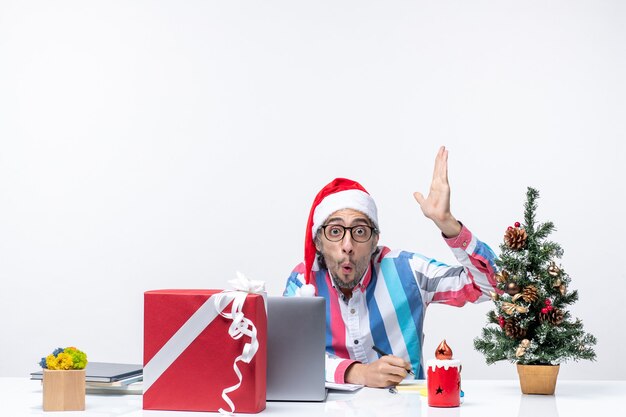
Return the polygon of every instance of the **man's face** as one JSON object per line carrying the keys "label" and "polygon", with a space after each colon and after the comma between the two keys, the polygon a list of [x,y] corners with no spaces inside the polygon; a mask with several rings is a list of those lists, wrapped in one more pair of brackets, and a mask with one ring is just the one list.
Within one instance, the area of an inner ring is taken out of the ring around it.
{"label": "man's face", "polygon": [[[378,234],[374,233],[368,241],[361,243],[357,242],[353,239],[350,231],[346,230],[343,239],[337,242],[329,241],[325,236],[323,230],[316,241],[316,249],[323,254],[324,260],[329,271],[336,281],[344,288],[352,288],[357,285],[367,269],[372,255],[377,247],[378,239]],[[360,212],[352,209],[343,209],[332,213],[323,225],[340,225],[346,227],[351,227],[363,225],[368,226],[374,226],[367,216]]]}

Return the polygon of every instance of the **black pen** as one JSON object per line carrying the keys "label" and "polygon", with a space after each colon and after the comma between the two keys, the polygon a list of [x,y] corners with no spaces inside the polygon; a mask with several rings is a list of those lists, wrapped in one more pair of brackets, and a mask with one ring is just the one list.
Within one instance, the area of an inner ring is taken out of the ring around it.
{"label": "black pen", "polygon": [[[381,356],[385,356],[390,355],[377,347],[373,345],[372,348],[377,354]],[[411,369],[407,370],[407,371],[409,375],[415,376],[414,372]]]}

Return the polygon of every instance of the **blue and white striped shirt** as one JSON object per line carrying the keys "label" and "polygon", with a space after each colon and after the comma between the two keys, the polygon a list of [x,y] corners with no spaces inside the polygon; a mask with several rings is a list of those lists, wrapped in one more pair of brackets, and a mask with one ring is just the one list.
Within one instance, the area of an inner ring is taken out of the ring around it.
{"label": "blue and white striped shirt", "polygon": [[[444,239],[461,265],[449,266],[415,253],[391,250],[386,247],[380,247],[361,281],[353,290],[352,297],[347,299],[339,289],[335,287],[326,269],[319,269],[316,261],[312,268],[317,295],[326,298],[326,381],[344,383],[345,370],[354,362],[370,363],[378,359],[378,355],[371,349],[373,345],[385,351],[409,361],[417,379],[424,379],[422,344],[422,331],[426,307],[431,303],[441,303],[459,307],[468,302],[482,302],[490,299],[490,292],[497,292],[495,277],[495,255],[488,245],[476,239],[464,225],[456,238]],[[304,283],[304,263],[296,267],[288,279],[283,296],[293,296]]]}

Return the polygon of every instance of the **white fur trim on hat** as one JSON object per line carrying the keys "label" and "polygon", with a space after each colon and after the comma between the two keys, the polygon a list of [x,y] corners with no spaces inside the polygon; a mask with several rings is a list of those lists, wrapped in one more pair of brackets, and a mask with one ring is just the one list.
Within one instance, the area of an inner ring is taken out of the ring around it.
{"label": "white fur trim on hat", "polygon": [[331,194],[325,197],[315,209],[313,219],[312,234],[313,240],[318,230],[330,215],[339,210],[346,209],[353,209],[361,212],[368,216],[378,229],[377,207],[372,197],[367,193],[361,190],[355,189],[350,189]]}

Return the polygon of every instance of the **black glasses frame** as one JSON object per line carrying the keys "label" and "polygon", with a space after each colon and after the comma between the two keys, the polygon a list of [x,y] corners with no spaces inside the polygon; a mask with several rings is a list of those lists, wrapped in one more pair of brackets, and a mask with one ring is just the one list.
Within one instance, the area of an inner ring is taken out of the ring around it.
{"label": "black glasses frame", "polygon": [[[351,239],[358,243],[365,243],[369,241],[375,233],[378,233],[378,228],[367,225],[360,225],[349,227],[344,226],[337,224],[328,224],[320,227],[323,231],[324,235],[326,239],[332,242],[338,242],[342,241],[346,233],[349,229]],[[370,233],[369,237],[365,240],[360,240],[357,238],[355,238],[351,230],[357,228],[366,228],[370,229]],[[338,238],[334,237],[329,237],[326,231],[326,227],[340,227],[343,231],[342,235]]]}

